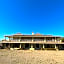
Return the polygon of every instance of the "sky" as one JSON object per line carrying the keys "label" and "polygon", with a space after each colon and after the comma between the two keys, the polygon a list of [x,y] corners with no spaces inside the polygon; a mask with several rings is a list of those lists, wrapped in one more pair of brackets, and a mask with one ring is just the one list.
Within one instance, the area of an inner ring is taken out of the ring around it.
{"label": "sky", "polygon": [[37,33],[46,34],[44,35],[48,34],[46,35],[50,34],[48,35],[52,34],[50,35],[64,36],[64,0],[0,0],[0,38],[1,40],[4,36],[5,35],[9,35],[14,34],[20,32],[18,33],[27,34],[32,34],[32,32]]}

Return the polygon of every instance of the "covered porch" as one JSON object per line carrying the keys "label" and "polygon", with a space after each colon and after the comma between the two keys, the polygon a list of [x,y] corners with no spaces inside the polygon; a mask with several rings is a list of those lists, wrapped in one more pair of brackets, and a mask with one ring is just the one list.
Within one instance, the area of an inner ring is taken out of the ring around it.
{"label": "covered porch", "polygon": [[8,49],[12,49],[25,50],[64,50],[64,44],[44,44],[34,43],[36,44],[32,43],[3,43],[3,48],[6,49],[7,48]]}

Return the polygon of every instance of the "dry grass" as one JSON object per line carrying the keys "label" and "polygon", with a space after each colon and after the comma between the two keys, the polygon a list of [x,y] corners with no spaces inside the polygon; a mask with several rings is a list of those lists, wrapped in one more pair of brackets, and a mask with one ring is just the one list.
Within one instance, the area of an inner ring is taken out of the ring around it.
{"label": "dry grass", "polygon": [[35,51],[31,51],[17,50],[12,51],[8,50],[0,50],[0,64],[64,64],[64,51],[42,51],[44,50],[40,51],[40,50]]}

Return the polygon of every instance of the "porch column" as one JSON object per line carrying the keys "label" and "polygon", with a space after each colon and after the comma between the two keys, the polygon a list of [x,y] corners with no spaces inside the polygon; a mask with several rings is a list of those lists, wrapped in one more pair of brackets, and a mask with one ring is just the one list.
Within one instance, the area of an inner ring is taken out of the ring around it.
{"label": "porch column", "polygon": [[55,36],[55,43],[57,41]]}
{"label": "porch column", "polygon": [[32,38],[32,43],[33,41],[33,36]]}
{"label": "porch column", "polygon": [[57,46],[56,45],[55,43],[55,49],[58,50]]}
{"label": "porch column", "polygon": [[33,48],[33,44],[31,44],[31,48]]}
{"label": "porch column", "polygon": [[13,50],[13,44],[10,44],[10,50]]}
{"label": "porch column", "polygon": [[39,49],[41,49],[41,44],[39,44]]}
{"label": "porch column", "polygon": [[21,37],[19,37],[19,43],[21,41]]}
{"label": "porch column", "polygon": [[43,50],[45,47],[43,43],[43,45]]}
{"label": "porch column", "polygon": [[46,42],[46,36],[44,39],[44,42]]}
{"label": "porch column", "polygon": [[10,49],[10,42],[8,48]]}
{"label": "porch column", "polygon": [[20,50],[21,48],[21,42],[20,44]]}
{"label": "porch column", "polygon": [[33,45],[32,43],[30,49],[30,50],[34,50]]}
{"label": "porch column", "polygon": [[9,40],[10,42],[10,38],[9,36]]}
{"label": "porch column", "polygon": [[55,50],[57,48],[55,43]]}
{"label": "porch column", "polygon": [[6,48],[6,42],[4,45],[4,48]]}

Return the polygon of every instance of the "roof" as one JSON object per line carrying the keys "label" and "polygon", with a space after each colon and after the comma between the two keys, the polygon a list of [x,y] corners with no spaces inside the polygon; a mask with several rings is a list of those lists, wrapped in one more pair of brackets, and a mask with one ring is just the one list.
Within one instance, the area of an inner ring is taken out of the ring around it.
{"label": "roof", "polygon": [[36,35],[43,35],[39,33],[35,33],[37,34],[33,34]]}
{"label": "roof", "polygon": [[24,35],[20,33],[16,33],[18,34],[10,35],[11,36],[6,35],[5,37],[59,37],[60,39],[60,36],[56,36],[48,35],[37,34],[31,35]]}

